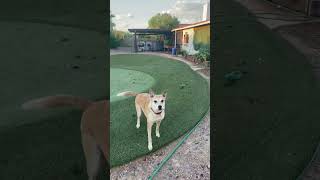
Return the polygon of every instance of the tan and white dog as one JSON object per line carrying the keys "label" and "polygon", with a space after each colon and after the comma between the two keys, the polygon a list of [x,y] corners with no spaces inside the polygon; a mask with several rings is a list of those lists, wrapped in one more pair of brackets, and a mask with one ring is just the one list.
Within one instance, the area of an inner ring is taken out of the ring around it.
{"label": "tan and white dog", "polygon": [[71,96],[65,95],[57,95],[55,96],[50,96],[37,99],[26,102],[22,106],[23,109],[38,109],[60,107],[67,106],[71,106],[76,107],[83,110],[83,114],[81,120],[81,128],[82,144],[87,166],[87,173],[90,180],[96,180],[99,172],[101,168],[102,163],[106,163],[109,167],[108,159],[109,161],[109,101],[105,100],[94,102],[78,97]]}
{"label": "tan and white dog", "polygon": [[147,120],[147,126],[148,144],[148,148],[150,151],[153,149],[152,145],[152,141],[151,132],[153,124],[156,123],[156,135],[159,139],[160,136],[159,129],[162,119],[163,120],[165,116],[165,103],[167,95],[167,93],[165,92],[161,94],[157,95],[151,90],[149,90],[149,93],[137,93],[129,91],[123,92],[116,95],[119,96],[135,96],[135,105],[137,116],[137,122],[136,127],[138,128],[140,127],[140,123],[141,111],[143,112]]}

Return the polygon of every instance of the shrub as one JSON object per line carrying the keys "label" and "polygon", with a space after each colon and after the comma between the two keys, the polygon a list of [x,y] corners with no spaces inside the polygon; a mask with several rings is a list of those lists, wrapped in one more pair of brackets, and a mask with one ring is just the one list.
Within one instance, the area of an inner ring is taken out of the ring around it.
{"label": "shrub", "polygon": [[196,59],[201,62],[208,61],[209,61],[210,57],[210,53],[209,48],[201,47],[198,52],[199,53],[195,54]]}
{"label": "shrub", "polygon": [[115,48],[119,47],[120,43],[120,42],[115,36],[112,32],[109,37],[110,37],[109,41],[110,45],[110,48]]}
{"label": "shrub", "polygon": [[201,43],[194,43],[194,49],[197,51],[201,49],[202,48],[206,49],[210,49],[210,43],[208,44],[203,43],[199,42]]}
{"label": "shrub", "polygon": [[172,46],[173,44],[172,40],[170,39],[165,39],[164,41],[164,45],[167,46]]}
{"label": "shrub", "polygon": [[184,50],[181,50],[180,52],[183,57],[186,57],[188,54],[188,52]]}

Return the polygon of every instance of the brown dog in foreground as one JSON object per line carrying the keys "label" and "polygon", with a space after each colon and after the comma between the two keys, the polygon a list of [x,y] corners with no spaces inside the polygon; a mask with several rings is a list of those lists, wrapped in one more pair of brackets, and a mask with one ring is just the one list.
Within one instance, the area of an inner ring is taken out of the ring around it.
{"label": "brown dog in foreground", "polygon": [[165,116],[165,104],[167,93],[165,92],[161,94],[157,95],[151,90],[149,90],[149,93],[137,93],[129,91],[123,92],[116,95],[119,96],[136,96],[135,101],[135,105],[137,116],[137,122],[136,127],[138,128],[140,127],[140,123],[141,111],[143,112],[147,120],[147,126],[148,144],[148,148],[150,151],[153,149],[152,145],[152,141],[151,132],[153,124],[156,123],[156,135],[159,139],[160,136],[159,129],[162,119],[163,120]]}
{"label": "brown dog in foreground", "polygon": [[76,107],[84,111],[81,120],[81,128],[82,144],[87,166],[87,173],[90,180],[95,180],[97,177],[102,164],[103,159],[108,165],[109,155],[109,117],[109,101],[105,100],[94,102],[78,97],[71,96],[65,95],[58,95],[54,96],[50,96],[37,99],[33,100],[27,102],[22,105],[23,109],[38,109],[59,107],[68,106]]}

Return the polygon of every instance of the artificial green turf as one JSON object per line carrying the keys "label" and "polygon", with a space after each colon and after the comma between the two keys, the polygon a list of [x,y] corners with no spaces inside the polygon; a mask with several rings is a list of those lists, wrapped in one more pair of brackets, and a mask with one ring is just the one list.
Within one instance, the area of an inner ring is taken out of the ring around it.
{"label": "artificial green turf", "polygon": [[0,7],[0,20],[4,21],[19,22],[31,22],[71,27],[69,26],[78,27],[84,29],[91,29],[99,32],[106,33],[109,28],[108,23],[109,15],[108,2],[104,0],[91,0],[90,2],[85,0],[3,0]]}
{"label": "artificial green turf", "polygon": [[[150,75],[155,79],[155,83],[152,87],[157,94],[167,89],[166,114],[165,118],[161,124],[160,130],[161,138],[155,137],[155,127],[153,127],[152,135],[153,141],[153,151],[172,141],[185,133],[195,125],[203,116],[207,112],[209,104],[209,90],[207,82],[198,74],[191,70],[189,66],[181,62],[168,59],[162,57],[147,55],[113,55],[111,58],[111,68],[121,68],[139,71]],[[134,104],[134,96],[120,101],[111,102],[110,147],[110,160],[111,166],[116,166],[127,162],[150,152],[147,147],[147,134],[145,116],[141,120],[141,126],[138,130],[136,127],[136,114]],[[118,88],[111,86],[111,93],[113,88]],[[124,90],[131,90],[124,87]],[[111,75],[111,83],[112,81],[112,73]]]}
{"label": "artificial green turf", "polygon": [[0,37],[1,54],[0,78],[1,84],[0,92],[1,96],[0,140],[1,144],[0,153],[0,179],[24,179],[28,180],[47,179],[71,179],[76,180],[87,179],[83,152],[81,143],[80,128],[81,111],[68,108],[39,111],[24,111],[20,108],[22,103],[33,98],[57,94],[69,94],[94,100],[107,98],[108,89],[106,84],[109,84],[107,78],[106,60],[108,56],[103,35],[97,32],[65,27],[53,26],[45,24],[37,24],[10,22],[1,22]]}
{"label": "artificial green turf", "polygon": [[[214,6],[214,15],[215,19],[214,28],[215,39],[214,44],[214,54],[215,60],[212,93],[212,99],[214,104],[215,124],[216,133],[214,137],[215,179],[226,179],[247,180],[294,179],[299,175],[310,159],[319,141],[320,135],[319,87],[317,82],[313,77],[311,67],[305,57],[277,34],[255,20],[244,7],[232,0],[216,0]],[[232,86],[224,86],[224,75],[234,70],[241,70],[249,72]],[[260,99],[256,104],[254,98]]]}
{"label": "artificial green turf", "polygon": [[110,84],[111,89],[110,96],[110,101],[115,101],[127,98],[124,96],[117,96],[118,92],[129,91],[140,92],[145,91],[152,87],[155,82],[155,80],[149,75],[148,74],[137,71],[127,69],[111,68],[110,69],[110,75],[111,79]]}

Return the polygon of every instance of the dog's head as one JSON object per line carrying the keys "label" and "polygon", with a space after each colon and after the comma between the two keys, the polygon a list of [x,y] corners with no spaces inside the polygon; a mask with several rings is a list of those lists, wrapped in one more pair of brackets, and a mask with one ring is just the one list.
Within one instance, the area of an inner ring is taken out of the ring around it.
{"label": "dog's head", "polygon": [[167,95],[166,91],[165,93],[164,91],[163,93],[156,95],[150,88],[149,93],[151,101],[150,104],[151,102],[151,107],[152,111],[156,114],[161,114],[165,109],[165,103]]}

